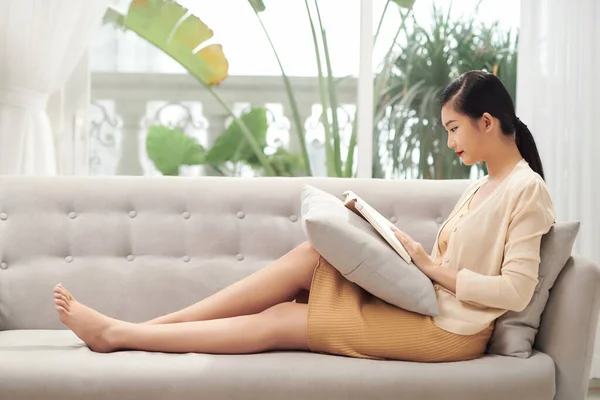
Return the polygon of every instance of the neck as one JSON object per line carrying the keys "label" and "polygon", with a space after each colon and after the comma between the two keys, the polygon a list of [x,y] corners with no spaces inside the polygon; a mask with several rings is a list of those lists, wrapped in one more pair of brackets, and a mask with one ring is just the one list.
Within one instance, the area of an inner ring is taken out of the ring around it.
{"label": "neck", "polygon": [[513,140],[512,143],[501,146],[501,151],[496,151],[484,160],[488,170],[489,180],[501,180],[508,176],[518,162],[522,160],[523,158]]}

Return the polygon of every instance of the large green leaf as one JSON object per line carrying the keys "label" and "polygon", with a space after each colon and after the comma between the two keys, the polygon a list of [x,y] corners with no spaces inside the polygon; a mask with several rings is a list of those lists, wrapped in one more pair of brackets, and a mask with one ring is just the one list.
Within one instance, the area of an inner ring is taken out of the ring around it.
{"label": "large green leaf", "polygon": [[[241,161],[250,164],[259,161],[242,132],[236,121],[232,121],[225,131],[219,136],[212,147],[206,154],[206,162],[218,164],[229,161],[236,162]],[[267,117],[267,112],[265,108],[253,108],[244,114],[240,118],[249,129],[259,145],[263,150],[267,145],[266,140],[266,135],[268,126]]]}
{"label": "large green leaf", "polygon": [[172,0],[133,0],[125,16],[113,8],[109,8],[104,19],[134,32],[160,49],[173,58],[183,66],[196,78],[208,86],[220,84],[228,75],[228,62],[223,52],[221,44],[212,44],[196,50],[201,45],[213,36],[213,31],[196,16],[188,12],[186,8]]}
{"label": "large green leaf", "polygon": [[204,163],[204,155],[205,151],[203,147],[193,139],[177,129],[170,129],[164,126],[154,125],[149,129],[146,141],[146,148],[148,156],[153,162],[156,168],[164,175],[178,175],[180,165],[196,165]]}

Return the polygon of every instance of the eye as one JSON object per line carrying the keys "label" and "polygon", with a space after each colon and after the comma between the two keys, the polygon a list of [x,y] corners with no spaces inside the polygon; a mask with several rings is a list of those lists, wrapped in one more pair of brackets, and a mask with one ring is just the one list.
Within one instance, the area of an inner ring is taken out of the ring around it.
{"label": "eye", "polygon": [[458,127],[453,127],[455,128],[451,128],[450,130],[453,134],[455,132]]}

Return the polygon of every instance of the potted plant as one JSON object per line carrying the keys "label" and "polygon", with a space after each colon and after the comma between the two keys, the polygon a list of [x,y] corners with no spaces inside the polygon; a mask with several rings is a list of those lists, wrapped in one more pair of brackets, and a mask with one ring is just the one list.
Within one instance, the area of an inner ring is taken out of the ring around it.
{"label": "potted plant", "polygon": [[[374,149],[379,153],[374,157],[373,176],[378,178],[389,177],[402,177],[432,179],[468,178],[471,174],[471,167],[463,165],[446,145],[446,134],[440,120],[439,96],[445,87],[462,73],[475,69],[484,69],[497,75],[507,87],[514,101],[516,89],[517,36],[511,32],[503,33],[497,23],[490,26],[477,24],[474,17],[453,19],[450,15],[450,8],[445,14],[433,5],[431,26],[422,25],[413,17],[403,30],[400,43],[389,59],[393,67],[386,71],[385,84],[376,106],[374,133]],[[485,165],[478,165],[476,173],[485,173]]]}

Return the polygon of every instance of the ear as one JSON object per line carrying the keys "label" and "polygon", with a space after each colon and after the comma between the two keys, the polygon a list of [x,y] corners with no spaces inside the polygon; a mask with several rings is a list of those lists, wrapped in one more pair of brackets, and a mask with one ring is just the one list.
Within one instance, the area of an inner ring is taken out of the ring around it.
{"label": "ear", "polygon": [[494,117],[490,114],[486,112],[482,114],[481,121],[482,122],[484,131],[488,132],[491,131],[494,123]]}

